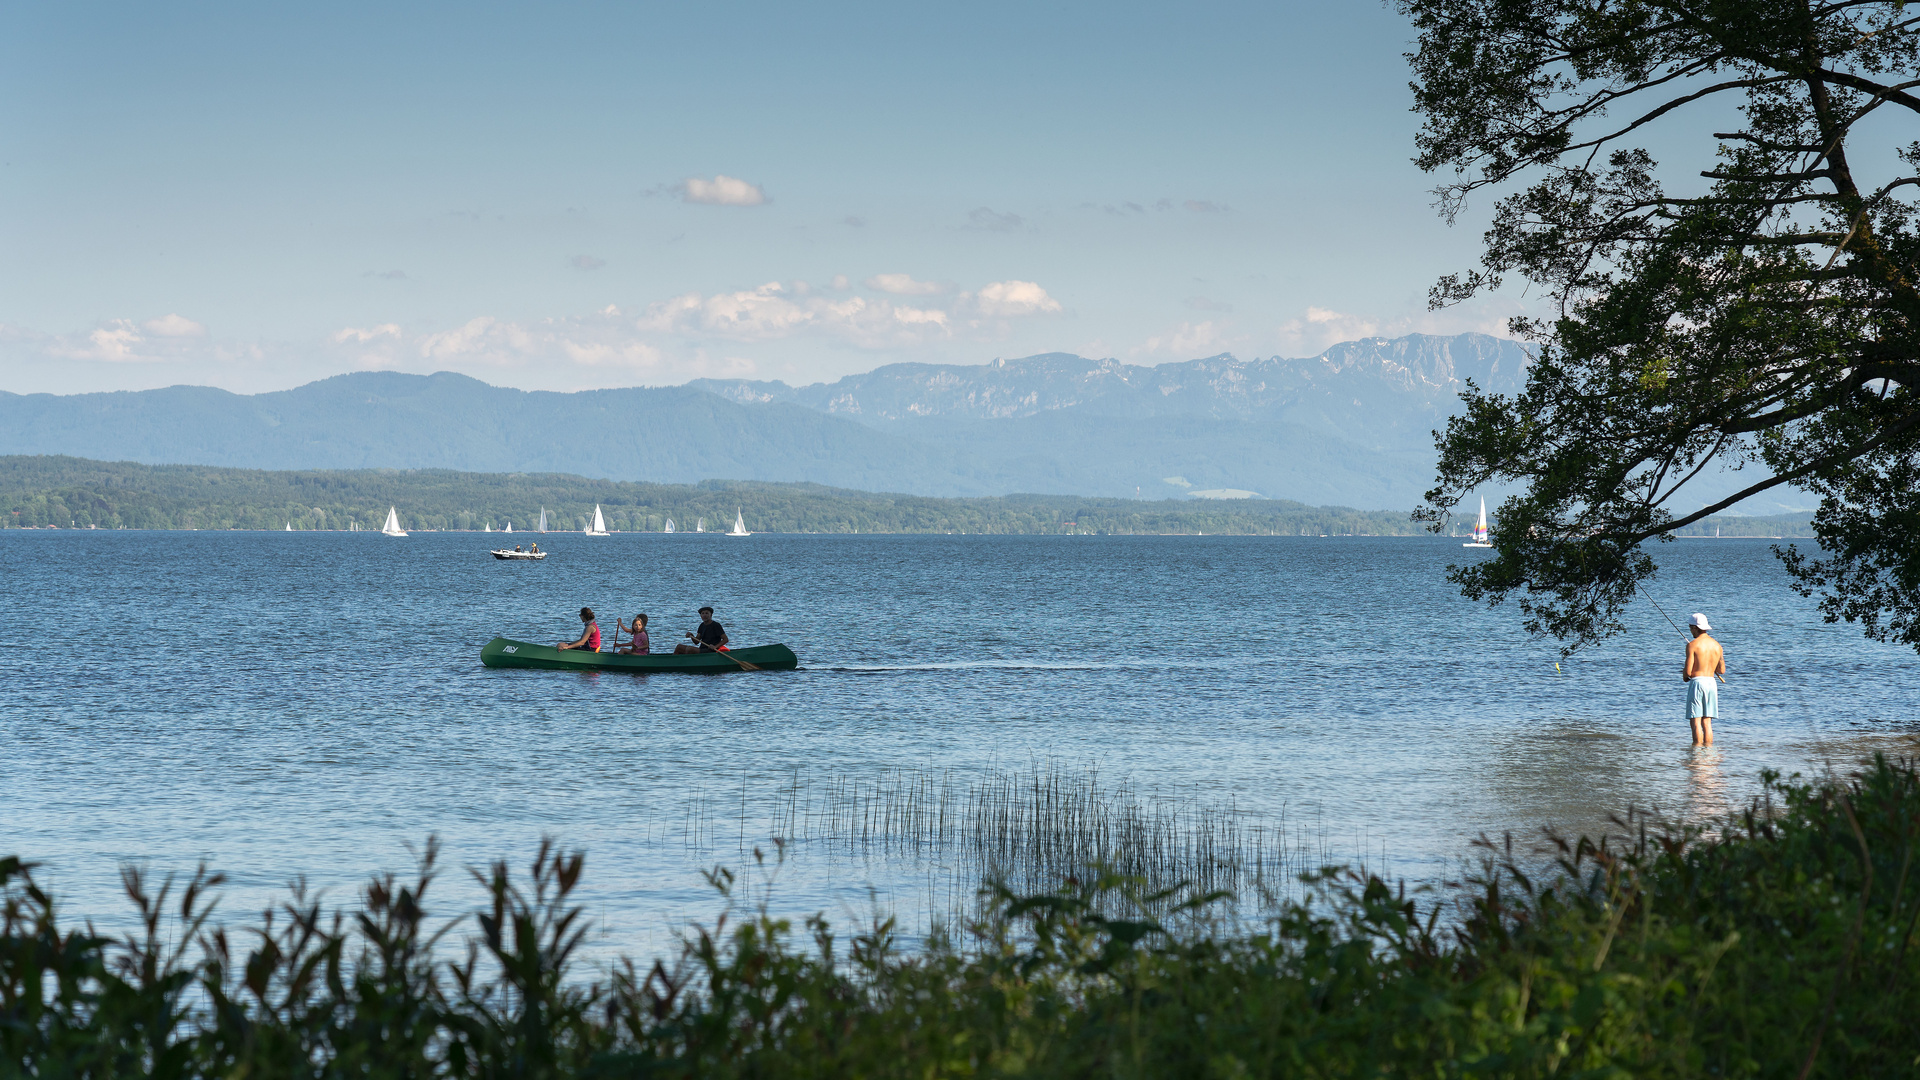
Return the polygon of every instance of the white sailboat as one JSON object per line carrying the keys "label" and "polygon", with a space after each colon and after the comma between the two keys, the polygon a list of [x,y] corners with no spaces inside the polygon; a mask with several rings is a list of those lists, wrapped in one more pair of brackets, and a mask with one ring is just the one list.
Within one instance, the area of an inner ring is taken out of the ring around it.
{"label": "white sailboat", "polygon": [[293,531],[291,527],[290,521],[288,521],[286,525],[285,531]]}
{"label": "white sailboat", "polygon": [[1473,533],[1473,541],[1463,544],[1463,547],[1476,548],[1492,548],[1488,539],[1489,535],[1484,496],[1480,503],[1479,517]]}
{"label": "white sailboat", "polygon": [[702,517],[697,519],[696,528],[696,533],[704,533],[704,518]]}
{"label": "white sailboat", "polygon": [[504,531],[507,533],[511,533],[513,530],[512,525],[510,520],[506,523]]}
{"label": "white sailboat", "polygon": [[736,520],[732,530],[724,535],[739,537],[743,537],[751,535],[744,527],[744,521],[742,513],[737,509]]}
{"label": "white sailboat", "polygon": [[541,533],[546,533],[548,529],[547,513],[543,505],[541,511],[537,531]]}
{"label": "white sailboat", "polygon": [[668,518],[665,523],[664,532],[669,534],[676,533],[676,527],[674,521],[670,518]]}
{"label": "white sailboat", "polygon": [[491,533],[490,521],[489,522],[483,524],[483,532]]}
{"label": "white sailboat", "polygon": [[409,534],[401,528],[397,516],[397,510],[390,505],[390,511],[382,530],[383,534],[389,536],[404,537]]}
{"label": "white sailboat", "polygon": [[584,531],[584,535],[595,536],[607,536],[608,534],[600,505],[596,504],[595,511],[592,522]]}

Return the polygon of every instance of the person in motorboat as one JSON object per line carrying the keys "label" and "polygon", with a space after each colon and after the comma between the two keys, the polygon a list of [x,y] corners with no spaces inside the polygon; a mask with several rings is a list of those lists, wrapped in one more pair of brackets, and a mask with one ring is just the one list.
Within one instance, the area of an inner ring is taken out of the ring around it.
{"label": "person in motorboat", "polygon": [[536,541],[530,544],[530,553],[539,553],[540,550]]}
{"label": "person in motorboat", "polygon": [[601,635],[592,609],[583,607],[578,614],[584,625],[582,636],[572,643],[559,643],[555,647],[562,650],[584,649],[590,651],[599,652]]}
{"label": "person in motorboat", "polygon": [[630,655],[646,655],[650,653],[650,640],[646,630],[648,615],[641,613],[635,615],[630,625],[616,619],[617,630],[631,634],[631,638],[628,647],[617,651]]}
{"label": "person in motorboat", "polygon": [[702,621],[696,631],[684,634],[691,644],[677,644],[674,650],[675,654],[726,651],[730,642],[723,627],[713,619],[713,609],[709,607],[701,607],[698,612],[702,616]]}
{"label": "person in motorboat", "polygon": [[516,544],[513,550],[516,552],[521,552],[522,550],[521,545]]}

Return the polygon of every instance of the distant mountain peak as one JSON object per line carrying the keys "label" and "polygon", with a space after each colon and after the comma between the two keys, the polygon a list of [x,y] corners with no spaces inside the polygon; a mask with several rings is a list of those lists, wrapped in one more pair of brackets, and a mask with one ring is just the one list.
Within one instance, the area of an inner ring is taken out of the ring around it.
{"label": "distant mountain peak", "polygon": [[1480,334],[1416,335],[1393,338],[1376,337],[1340,343],[1311,358],[1240,359],[1230,352],[1152,366],[1052,352],[969,365],[902,362],[825,383],[793,388],[783,383],[706,380],[688,384],[748,405],[784,401],[874,424],[893,424],[935,419],[1011,419],[1067,410],[1126,417],[1208,416],[1245,419],[1287,416],[1305,408],[1317,415],[1384,407],[1383,416],[1398,417],[1411,408],[1427,423],[1437,411],[1449,412],[1466,377],[1485,387],[1512,390],[1520,386],[1529,354],[1520,343]]}
{"label": "distant mountain peak", "polygon": [[1131,495],[1137,492],[1217,497],[1268,496],[1381,507],[1413,505],[1432,477],[1432,432],[1456,411],[1463,379],[1502,393],[1522,385],[1529,352],[1517,342],[1472,334],[1369,339],[1341,343],[1312,358],[1239,358],[1230,353],[1152,366],[1054,351],[973,365],[898,363],[826,383],[795,387],[779,381],[699,380],[681,386],[560,393],[499,388],[457,373],[359,372],[273,393],[243,396],[200,386],[114,394],[0,396],[0,454],[70,453],[144,461],[271,468],[446,468],[508,472],[560,472],[675,482],[717,478],[826,482],[845,487],[933,494],[1053,493]]}

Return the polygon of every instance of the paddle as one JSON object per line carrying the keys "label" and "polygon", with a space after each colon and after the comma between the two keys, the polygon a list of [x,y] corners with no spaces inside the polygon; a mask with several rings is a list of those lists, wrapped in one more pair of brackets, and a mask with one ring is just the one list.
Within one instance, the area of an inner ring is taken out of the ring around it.
{"label": "paddle", "polygon": [[[1641,586],[1636,583],[1636,587],[1642,594],[1667,620],[1674,629],[1684,637],[1690,640],[1692,636],[1680,628]],[[1726,680],[1722,674],[1714,673],[1716,677],[1722,685],[1726,685]]]}
{"label": "paddle", "polygon": [[[732,660],[746,670],[758,671],[763,669],[757,666],[733,656],[730,652],[716,648],[714,651]],[[700,640],[693,633],[688,632],[684,635],[690,640],[697,642]]]}

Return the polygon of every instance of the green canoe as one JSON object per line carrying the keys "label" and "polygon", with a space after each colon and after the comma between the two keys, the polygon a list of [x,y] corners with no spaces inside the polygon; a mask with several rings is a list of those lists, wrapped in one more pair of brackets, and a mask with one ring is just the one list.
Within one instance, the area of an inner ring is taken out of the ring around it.
{"label": "green canoe", "polygon": [[797,666],[797,655],[783,644],[734,649],[725,653],[623,655],[585,650],[563,650],[548,646],[496,637],[482,648],[482,664],[491,668],[529,668],[563,670],[598,670],[646,673],[666,672],[715,673],[751,670],[742,663],[764,670],[794,670]]}

